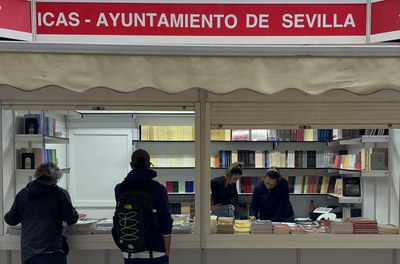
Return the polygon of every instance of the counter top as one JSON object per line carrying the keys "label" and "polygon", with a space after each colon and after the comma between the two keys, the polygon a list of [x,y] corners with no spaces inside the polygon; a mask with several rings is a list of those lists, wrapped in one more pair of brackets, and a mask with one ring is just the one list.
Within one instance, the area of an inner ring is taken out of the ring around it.
{"label": "counter top", "polygon": [[[386,234],[382,235],[378,234],[364,234],[360,235],[346,234],[281,234],[261,235],[239,234],[212,234],[206,236],[204,242],[206,248],[236,248],[240,249],[247,248],[257,249],[270,248],[283,248],[288,249],[292,248],[333,249],[352,249],[370,248],[377,249],[391,249],[395,248],[400,249],[400,234]],[[110,234],[97,234],[93,235],[68,235],[68,242],[71,249],[80,250],[98,250],[117,249]],[[196,249],[201,248],[200,236],[192,234],[173,234],[171,247],[174,249]],[[4,235],[0,237],[0,250],[19,250],[20,246],[20,236],[16,235]]]}

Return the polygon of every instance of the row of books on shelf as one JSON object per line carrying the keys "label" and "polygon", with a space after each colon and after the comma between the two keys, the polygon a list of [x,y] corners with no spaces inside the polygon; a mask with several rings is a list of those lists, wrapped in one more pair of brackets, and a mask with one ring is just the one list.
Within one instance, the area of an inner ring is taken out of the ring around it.
{"label": "row of books on shelf", "polygon": [[[309,176],[283,176],[288,181],[289,189],[289,193],[294,194],[328,194],[328,193],[342,196],[348,196],[361,197],[361,192],[360,177],[350,177],[330,176],[317,176],[311,175]],[[247,193],[250,194],[258,183],[262,181],[262,176],[242,176],[240,179],[240,192],[243,194]]]}
{"label": "row of books on shelf", "polygon": [[46,115],[44,118],[42,114],[25,114],[22,120],[21,118],[17,119],[17,129],[18,133],[29,134],[42,134],[48,136],[56,136],[57,132],[56,131],[56,124],[57,122],[55,118],[47,117]]}
{"label": "row of books on shelf", "polygon": [[388,135],[388,129],[231,129],[233,130],[226,129],[216,130],[211,131],[211,140],[218,141],[296,141],[300,142],[305,141],[319,141],[323,142],[346,138],[354,138],[363,135]]}
{"label": "row of books on shelf", "polygon": [[178,181],[166,181],[166,188],[168,193],[193,193],[194,191],[194,181],[185,181],[182,180]]}
{"label": "row of books on shelf", "polygon": [[241,162],[245,168],[266,168],[274,166],[285,168],[324,168],[331,167],[336,153],[328,151],[303,151],[291,150],[287,151],[253,150],[219,150],[218,154],[211,157],[211,167],[220,168],[225,168],[234,162]]}
{"label": "row of books on shelf", "polygon": [[194,155],[152,155],[151,160],[152,164],[156,167],[194,167],[195,165],[195,159]]}
{"label": "row of books on shelf", "polygon": [[[363,135],[388,135],[388,129],[306,129],[301,128],[297,129],[211,129],[211,140],[214,141],[321,141],[323,142],[347,138],[354,138]],[[169,126],[147,125],[140,125],[140,139],[143,140],[166,141],[191,141],[195,140],[195,131],[194,126]]]}
{"label": "row of books on shelf", "polygon": [[40,164],[48,162],[52,162],[56,164],[58,163],[57,157],[57,153],[56,149],[52,149],[32,148],[20,148],[22,149],[17,149],[17,164],[19,169],[35,169],[40,166]]}
{"label": "row of books on shelf", "polygon": [[285,178],[287,178],[289,185],[289,192],[294,194],[309,193],[317,193],[326,194],[324,193],[334,194],[342,196],[359,197],[361,196],[361,186],[359,177],[351,177],[329,176],[289,176]]}
{"label": "row of books on shelf", "polygon": [[195,138],[195,133],[194,126],[166,126],[144,125],[140,125],[140,139],[143,140],[166,141],[193,141]]}
{"label": "row of books on shelf", "polygon": [[359,153],[355,154],[340,153],[335,156],[335,159],[333,164],[333,168],[345,169],[364,170],[384,170],[388,169],[388,148],[363,148]]}

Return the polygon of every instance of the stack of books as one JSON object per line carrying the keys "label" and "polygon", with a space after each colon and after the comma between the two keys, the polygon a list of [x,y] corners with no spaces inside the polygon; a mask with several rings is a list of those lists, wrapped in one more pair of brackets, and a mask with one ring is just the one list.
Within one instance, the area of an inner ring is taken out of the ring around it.
{"label": "stack of books", "polygon": [[273,234],[290,234],[290,226],[288,224],[282,223],[274,223],[273,226]]}
{"label": "stack of books", "polygon": [[269,220],[253,220],[252,222],[251,220],[250,231],[251,229],[251,234],[271,234],[273,233],[273,229],[272,222]]}
{"label": "stack of books", "polygon": [[91,234],[95,232],[98,220],[94,219],[85,219],[83,220],[78,220],[78,222],[76,224],[72,225],[68,225],[66,231],[67,229],[67,234],[72,235],[82,235]]}
{"label": "stack of books", "polygon": [[234,232],[237,233],[250,233],[250,220],[235,220],[234,227]]}
{"label": "stack of books", "polygon": [[397,226],[389,224],[378,224],[378,234],[399,234],[399,228]]}
{"label": "stack of books", "polygon": [[354,234],[377,234],[378,232],[378,225],[376,220],[374,219],[363,217],[349,217],[346,219],[352,223],[353,223]]}
{"label": "stack of books", "polygon": [[234,222],[234,218],[232,217],[218,217],[217,220],[217,234],[233,234],[234,232],[234,227],[233,229]]}
{"label": "stack of books", "polygon": [[97,222],[96,227],[94,233],[97,234],[111,234],[111,230],[113,226],[113,220],[111,219],[102,219]]}
{"label": "stack of books", "polygon": [[308,233],[303,226],[298,224],[295,224],[290,226],[290,234],[308,234]]}
{"label": "stack of books", "polygon": [[334,220],[324,220],[323,224],[324,222],[325,229],[327,233],[338,234],[352,234],[353,232],[353,222],[337,219]]}
{"label": "stack of books", "polygon": [[211,215],[210,218],[211,218],[210,227],[211,230],[210,231],[211,234],[216,234],[217,232],[217,216],[215,215]]}
{"label": "stack of books", "polygon": [[191,234],[193,229],[193,226],[190,224],[183,224],[179,225],[173,225],[172,232],[174,234]]}

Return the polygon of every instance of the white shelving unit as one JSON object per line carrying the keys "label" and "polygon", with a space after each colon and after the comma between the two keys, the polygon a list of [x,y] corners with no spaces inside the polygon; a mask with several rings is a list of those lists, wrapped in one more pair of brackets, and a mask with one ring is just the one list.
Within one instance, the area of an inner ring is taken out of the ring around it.
{"label": "white shelving unit", "polygon": [[[45,125],[45,116],[54,117],[56,121],[55,127],[56,131],[66,135],[65,115],[58,113],[53,113],[49,111],[37,111],[36,114],[40,114],[42,118],[41,124],[42,128],[40,130],[44,133],[38,134],[23,134],[24,130],[24,114],[31,112],[29,111],[20,111],[16,110],[14,113],[15,126],[14,127],[15,135],[14,133],[15,151],[15,175],[21,180],[17,180],[17,183],[23,182],[23,184],[18,184],[18,189],[24,186],[25,183],[33,180],[33,176],[36,168],[32,169],[22,169],[21,157],[17,157],[18,153],[17,149],[24,148],[28,149],[35,148],[39,148],[45,151],[49,146],[54,149],[57,149],[57,159],[59,167],[64,174],[70,174],[70,169],[66,157],[67,148],[66,147],[69,143],[69,139],[65,137],[49,136],[44,134],[45,132],[43,128]],[[66,179],[63,185],[67,186]]]}

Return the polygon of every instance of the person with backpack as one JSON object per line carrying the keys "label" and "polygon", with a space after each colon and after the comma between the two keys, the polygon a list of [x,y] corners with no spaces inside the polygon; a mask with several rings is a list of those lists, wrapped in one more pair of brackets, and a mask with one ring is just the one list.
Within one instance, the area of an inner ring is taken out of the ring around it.
{"label": "person with backpack", "polygon": [[148,263],[161,264],[169,264],[169,259],[172,228],[172,219],[169,207],[168,195],[165,186],[154,180],[158,173],[151,169],[150,154],[141,148],[132,153],[130,165],[132,169],[121,183],[117,184],[115,188],[116,209],[113,218],[113,222],[112,235],[115,243],[122,253],[125,264],[144,264]]}
{"label": "person with backpack", "polygon": [[16,196],[10,211],[5,214],[4,219],[6,223],[12,226],[21,223],[22,228],[21,239],[21,258],[23,264],[49,264],[53,263],[62,264],[67,264],[67,255],[69,250],[66,238],[62,236],[63,220],[69,225],[75,224],[78,220],[79,214],[73,206],[69,195],[67,191],[57,185],[63,174],[56,164],[49,162],[40,165],[36,170],[34,174],[35,180],[28,183]]}

